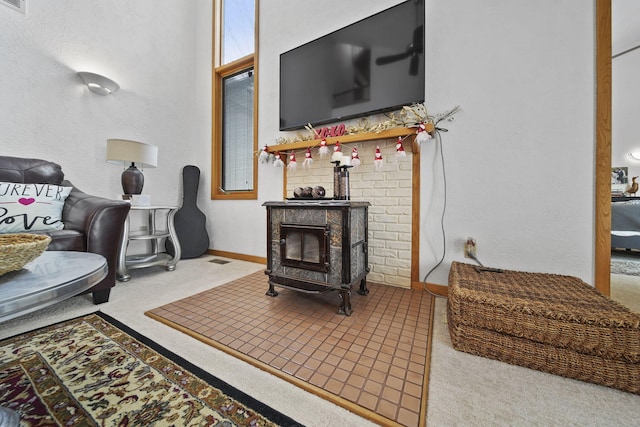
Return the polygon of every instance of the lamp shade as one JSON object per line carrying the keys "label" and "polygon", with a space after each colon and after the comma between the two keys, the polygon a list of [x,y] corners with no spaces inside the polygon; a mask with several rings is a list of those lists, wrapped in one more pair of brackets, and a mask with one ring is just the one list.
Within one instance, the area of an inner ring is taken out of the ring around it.
{"label": "lamp shade", "polygon": [[129,168],[122,172],[122,183],[124,194],[141,194],[144,183],[144,177],[141,171],[136,168],[136,164],[148,167],[157,167],[157,162],[158,148],[153,145],[135,141],[119,139],[109,139],[107,142],[107,161],[111,163],[130,163]]}
{"label": "lamp shade", "polygon": [[131,162],[146,167],[157,167],[158,148],[153,145],[130,140],[118,139],[107,139],[107,161],[111,163],[119,164],[124,162],[127,163]]}

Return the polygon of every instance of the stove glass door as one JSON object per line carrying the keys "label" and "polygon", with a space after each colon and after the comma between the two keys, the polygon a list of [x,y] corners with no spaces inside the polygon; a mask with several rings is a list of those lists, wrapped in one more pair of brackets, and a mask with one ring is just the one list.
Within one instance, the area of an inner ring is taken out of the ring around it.
{"label": "stove glass door", "polygon": [[292,224],[281,224],[281,256],[283,265],[318,271],[328,271],[328,264],[329,258],[327,254],[329,233],[327,227],[323,226]]}

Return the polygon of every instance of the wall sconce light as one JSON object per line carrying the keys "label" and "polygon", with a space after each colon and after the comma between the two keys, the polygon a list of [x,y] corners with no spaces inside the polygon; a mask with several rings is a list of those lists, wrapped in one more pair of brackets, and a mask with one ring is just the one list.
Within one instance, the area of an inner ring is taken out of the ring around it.
{"label": "wall sconce light", "polygon": [[91,91],[100,95],[106,96],[115,92],[120,88],[118,84],[112,80],[108,78],[98,74],[87,72],[78,72],[78,74],[89,89]]}
{"label": "wall sconce light", "polygon": [[141,171],[136,167],[136,162],[140,165],[153,168],[157,167],[158,148],[153,145],[135,141],[119,139],[107,139],[107,162],[117,164],[123,163],[125,165],[130,162],[129,168],[123,171],[121,178],[124,195],[138,195],[142,193],[144,181],[144,177]]}
{"label": "wall sconce light", "polygon": [[632,159],[638,161],[640,161],[640,152],[631,152],[627,155]]}

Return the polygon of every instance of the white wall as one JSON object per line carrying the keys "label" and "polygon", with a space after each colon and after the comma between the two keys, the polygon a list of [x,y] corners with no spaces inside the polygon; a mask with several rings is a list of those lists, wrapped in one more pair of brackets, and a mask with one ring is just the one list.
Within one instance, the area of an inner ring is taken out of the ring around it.
{"label": "white wall", "polygon": [[[461,259],[463,241],[468,235],[477,238],[479,257],[485,264],[514,269],[554,272],[577,275],[592,284],[594,259],[594,78],[594,3],[577,0],[535,2],[490,0],[470,3],[462,0],[450,1],[427,1],[427,98],[436,112],[458,103],[463,110],[443,136],[448,184],[447,245],[450,250],[447,260]],[[441,246],[431,243],[430,235],[436,234],[437,202],[431,210],[428,200],[438,201],[443,180],[433,153],[426,149],[423,153],[424,217],[422,265],[429,266]],[[435,277],[444,284],[447,269],[441,269]]]}
{"label": "white wall", "polygon": [[[207,27],[201,28],[200,9],[211,10],[209,2],[191,2],[140,0],[134,2],[121,0],[29,0],[26,15],[0,5],[0,53],[2,60],[0,79],[0,147],[3,155],[43,158],[61,163],[67,178],[86,192],[109,197],[122,193],[120,182],[121,167],[105,162],[106,140],[113,137],[138,140],[159,146],[158,168],[145,170],[145,194],[150,194],[154,204],[181,203],[181,168],[188,164],[208,167],[209,115],[202,112],[203,108],[210,110],[210,91],[205,91],[206,101],[202,100],[199,81],[204,70],[198,49],[202,49],[205,57],[210,45],[210,18],[205,22]],[[91,93],[75,73],[82,70],[103,74],[119,83],[122,88],[113,95],[104,97]],[[201,35],[209,46],[200,46]]]}
{"label": "white wall", "polygon": [[[468,235],[478,239],[478,255],[485,264],[508,268],[575,274],[592,283],[594,259],[594,3],[577,0],[505,1],[426,0],[427,103],[433,112],[440,112],[459,104],[463,109],[444,136],[448,191],[446,223],[447,262],[428,279],[445,285],[449,261],[462,258],[462,242]],[[208,201],[210,185],[211,1],[99,0],[29,0],[27,16],[0,5],[0,53],[3,67],[0,76],[0,142],[2,154],[48,158],[62,163],[68,178],[87,191],[108,196],[120,193],[120,169],[103,161],[107,137],[134,138],[160,146],[159,168],[146,170],[146,191],[157,203],[180,203],[180,176],[183,165],[194,164],[201,168],[200,207],[207,213],[212,248],[257,256],[266,256],[265,212],[261,202],[282,199],[282,171],[266,165],[259,168],[259,201]],[[278,54],[394,4],[398,0],[325,0],[321,1],[266,0],[261,1],[259,79],[259,144],[273,144],[278,136]],[[442,247],[439,229],[443,176],[433,144],[422,149],[421,276],[438,260]],[[101,97],[88,92],[74,73],[81,69],[102,73],[121,83],[122,89],[111,97]]]}

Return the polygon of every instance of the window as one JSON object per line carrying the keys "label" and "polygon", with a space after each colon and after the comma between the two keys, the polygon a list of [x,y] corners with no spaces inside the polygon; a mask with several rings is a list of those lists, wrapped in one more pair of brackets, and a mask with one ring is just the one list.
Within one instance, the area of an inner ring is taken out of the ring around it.
{"label": "window", "polygon": [[248,191],[253,189],[253,154],[254,150],[253,143],[253,117],[254,113],[253,102],[254,85],[253,80],[253,67],[222,78],[222,153],[222,189],[226,191]]}
{"label": "window", "polygon": [[221,42],[221,65],[227,64],[254,53],[255,15],[255,7],[254,0],[222,0],[223,19],[220,27],[222,31]]}
{"label": "window", "polygon": [[255,64],[255,15],[256,5],[253,0],[214,0],[214,66],[213,85],[212,174],[212,199],[257,199],[257,137],[256,133],[257,111],[255,107],[257,103],[256,89],[257,83]]}

